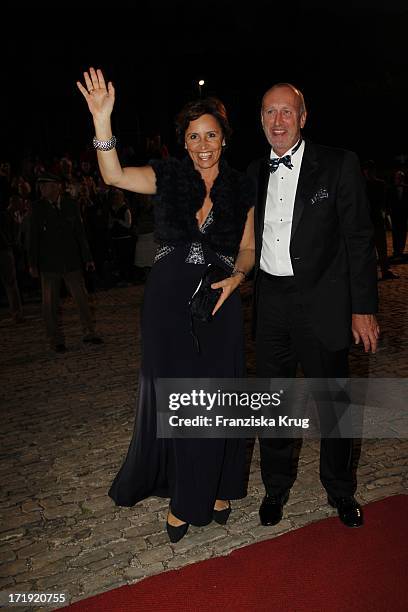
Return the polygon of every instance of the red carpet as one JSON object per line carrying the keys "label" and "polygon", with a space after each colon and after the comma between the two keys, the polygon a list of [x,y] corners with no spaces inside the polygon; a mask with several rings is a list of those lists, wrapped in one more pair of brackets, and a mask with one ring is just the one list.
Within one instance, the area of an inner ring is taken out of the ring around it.
{"label": "red carpet", "polygon": [[352,530],[342,525],[337,517],[325,519],[275,538],[238,549],[227,556],[211,559],[145,579],[135,585],[122,587],[74,604],[66,608],[73,612],[129,612],[133,611],[200,612],[226,611],[233,612],[406,612],[408,608],[408,526],[408,496],[398,495],[365,505],[365,527]]}

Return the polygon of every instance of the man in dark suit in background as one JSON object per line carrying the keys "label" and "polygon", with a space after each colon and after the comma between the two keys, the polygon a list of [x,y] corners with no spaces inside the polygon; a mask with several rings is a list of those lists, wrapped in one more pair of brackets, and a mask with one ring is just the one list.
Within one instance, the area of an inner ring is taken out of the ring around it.
{"label": "man in dark suit in background", "polygon": [[0,210],[0,281],[2,281],[7,297],[12,318],[15,323],[20,323],[24,321],[21,297],[17,281],[15,259],[13,249],[15,242],[15,223],[8,210]]}
{"label": "man in dark suit in background", "polygon": [[[257,182],[257,199],[255,211],[256,260],[255,271],[255,317],[257,376],[268,378],[295,378],[298,362],[307,378],[348,378],[348,352],[352,336],[356,344],[362,341],[366,352],[375,351],[379,330],[375,315],[377,311],[377,277],[373,233],[363,179],[357,157],[353,152],[318,145],[302,139],[301,132],[306,120],[306,109],[302,93],[292,85],[283,83],[274,86],[266,92],[262,100],[261,119],[266,138],[271,146],[271,157],[254,161],[248,169]],[[356,485],[352,469],[352,439],[322,437],[320,453],[320,477],[328,495],[328,503],[337,509],[340,519],[348,526],[360,526],[363,522],[362,510],[354,497]],[[296,476],[293,469],[296,446],[294,439],[260,438],[261,472],[266,491],[260,510],[260,517],[262,525],[274,525],[281,520],[284,506]]]}
{"label": "man in dark suit in background", "polygon": [[405,260],[404,254],[407,236],[408,224],[408,186],[405,181],[405,173],[401,170],[396,170],[393,176],[393,183],[389,188],[387,196],[387,202],[390,212],[392,228],[393,252],[392,259],[397,263]]}
{"label": "man in dark suit in background", "polygon": [[94,270],[94,265],[87,241],[84,228],[77,203],[67,196],[61,196],[61,180],[57,176],[47,173],[39,177],[38,182],[42,198],[33,204],[29,228],[29,244],[28,253],[30,273],[34,277],[41,277],[43,311],[50,348],[58,353],[64,353],[66,348],[62,331],[58,325],[57,317],[61,280],[64,280],[79,309],[85,343],[102,344],[103,340],[95,334],[95,328],[90,309],[82,271],[83,265],[88,270]]}
{"label": "man in dark suit in background", "polygon": [[364,162],[362,167],[366,182],[367,195],[369,203],[372,223],[374,228],[374,240],[381,272],[381,280],[394,279],[400,278],[391,271],[387,251],[387,242],[385,221],[386,201],[386,185],[385,181],[379,178],[376,173],[376,166],[374,160],[368,160]]}

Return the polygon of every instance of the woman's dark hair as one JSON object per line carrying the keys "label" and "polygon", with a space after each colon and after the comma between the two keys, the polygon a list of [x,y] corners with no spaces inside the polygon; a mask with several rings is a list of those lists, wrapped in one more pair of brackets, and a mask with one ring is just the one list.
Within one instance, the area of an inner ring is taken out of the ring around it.
{"label": "woman's dark hair", "polygon": [[228,139],[232,132],[232,130],[229,124],[225,107],[223,103],[218,99],[214,97],[210,97],[198,100],[187,103],[176,117],[176,131],[178,142],[183,145],[185,133],[191,121],[193,121],[205,114],[212,115],[219,123],[224,137]]}

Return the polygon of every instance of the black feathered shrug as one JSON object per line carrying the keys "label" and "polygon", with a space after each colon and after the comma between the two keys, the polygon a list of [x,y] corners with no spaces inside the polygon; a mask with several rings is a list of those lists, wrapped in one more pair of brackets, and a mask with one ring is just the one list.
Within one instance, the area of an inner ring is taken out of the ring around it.
{"label": "black feathered shrug", "polygon": [[200,233],[195,214],[203,205],[206,193],[206,186],[200,174],[194,167],[191,158],[187,157],[182,161],[172,158],[165,160],[153,160],[149,162],[156,175],[157,194],[155,198],[155,239],[161,244],[179,246],[196,241],[205,242],[214,250],[228,256],[235,256],[238,252],[249,208],[254,205],[254,186],[251,178],[245,174],[231,168],[224,159],[220,160],[219,173],[210,192],[210,197],[213,204],[213,222],[205,234]]}

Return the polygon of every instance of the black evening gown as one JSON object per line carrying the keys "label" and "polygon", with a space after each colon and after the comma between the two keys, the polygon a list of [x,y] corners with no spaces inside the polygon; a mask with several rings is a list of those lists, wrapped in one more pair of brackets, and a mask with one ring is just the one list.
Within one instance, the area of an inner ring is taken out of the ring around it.
{"label": "black evening gown", "polygon": [[[142,332],[142,358],[139,381],[134,432],[125,460],[108,493],[118,506],[131,506],[151,495],[171,498],[171,510],[180,519],[197,526],[211,523],[215,499],[238,499],[246,496],[245,466],[246,462],[246,441],[242,439],[156,439],[156,407],[153,381],[157,378],[210,378],[243,377],[245,373],[243,319],[240,294],[237,290],[228,298],[210,323],[195,323],[195,331],[200,343],[200,353],[196,350],[191,333],[188,302],[207,264],[211,262],[224,266],[228,276],[233,262],[197,242],[183,247],[160,247],[146,284],[141,318]],[[200,231],[204,231],[212,219],[211,212]]]}

